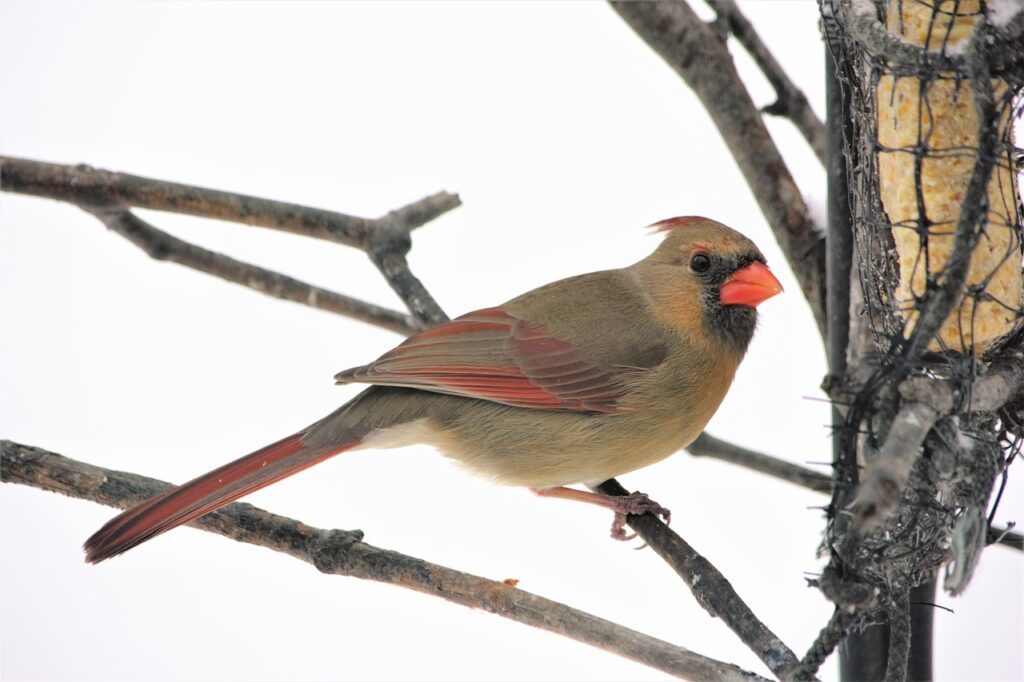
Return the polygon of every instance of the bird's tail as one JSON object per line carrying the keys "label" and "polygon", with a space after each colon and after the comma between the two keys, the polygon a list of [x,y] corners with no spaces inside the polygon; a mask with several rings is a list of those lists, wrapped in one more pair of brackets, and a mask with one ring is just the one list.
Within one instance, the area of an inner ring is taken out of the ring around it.
{"label": "bird's tail", "polygon": [[265,447],[129,509],[111,520],[85,542],[86,562],[95,563],[120,554],[153,537],[217,509],[248,494],[307,468],[358,445],[363,440],[354,434],[352,440],[338,439],[328,445],[308,446],[304,440],[311,427]]}

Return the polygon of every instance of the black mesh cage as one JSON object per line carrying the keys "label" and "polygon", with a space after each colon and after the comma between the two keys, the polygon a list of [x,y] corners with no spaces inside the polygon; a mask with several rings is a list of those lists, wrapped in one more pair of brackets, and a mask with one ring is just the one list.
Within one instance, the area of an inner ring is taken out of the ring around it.
{"label": "black mesh cage", "polygon": [[[971,411],[969,386],[994,362],[1022,362],[1019,347],[1024,328],[1024,285],[1020,191],[1021,150],[1016,144],[1021,126],[1020,94],[1024,83],[1024,42],[1017,0],[822,0],[824,24],[848,107],[844,142],[854,242],[854,261],[863,295],[860,322],[869,329],[877,354],[869,377],[861,377],[846,394],[845,471],[838,471],[827,546],[833,552],[835,577],[877,587],[879,614],[893,593],[924,581],[947,562],[947,590],[962,591],[983,544],[990,540],[987,510],[999,495],[999,477],[1020,451],[1021,407],[1009,405],[994,413]],[[933,426],[899,496],[899,503],[880,528],[853,536],[843,518],[856,491],[858,476],[884,442],[898,408],[909,399],[899,391],[907,378],[946,379],[963,389],[954,408]]]}
{"label": "black mesh cage", "polygon": [[928,47],[917,60],[891,58],[883,45],[871,46],[830,24],[837,35],[843,82],[850,92],[853,135],[847,142],[851,183],[858,262],[872,327],[881,350],[887,351],[910,336],[931,291],[947,278],[956,232],[972,171],[979,156],[983,137],[994,138],[987,189],[971,207],[979,217],[971,227],[972,247],[966,276],[962,277],[956,304],[927,349],[983,355],[1013,335],[1024,318],[1021,269],[1022,247],[1018,178],[1020,150],[1015,144],[1014,131],[1020,124],[1021,69],[991,65],[992,126],[979,121],[965,50],[987,6],[978,0],[864,0],[846,9],[847,16],[872,9],[879,28],[915,47]]}

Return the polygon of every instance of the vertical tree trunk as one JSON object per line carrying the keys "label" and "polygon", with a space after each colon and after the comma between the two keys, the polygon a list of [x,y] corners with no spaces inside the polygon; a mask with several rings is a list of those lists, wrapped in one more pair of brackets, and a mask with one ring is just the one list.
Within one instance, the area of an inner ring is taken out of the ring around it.
{"label": "vertical tree trunk", "polygon": [[[841,43],[825,44],[827,149],[827,208],[828,212],[826,269],[827,275],[828,364],[830,376],[839,377],[845,374],[851,328],[863,324],[851,307],[851,269],[853,256],[852,239],[852,216],[849,203],[850,193],[844,147],[852,132],[849,124],[851,120],[850,101],[840,82],[833,50],[842,49]],[[883,626],[873,626],[860,633],[851,633],[839,646],[840,678],[845,681],[882,679],[886,668],[888,644],[888,629]],[[832,418],[835,435],[845,428],[845,419],[838,409],[832,408]],[[833,440],[833,461],[838,466],[842,458],[843,439],[836,436]]]}

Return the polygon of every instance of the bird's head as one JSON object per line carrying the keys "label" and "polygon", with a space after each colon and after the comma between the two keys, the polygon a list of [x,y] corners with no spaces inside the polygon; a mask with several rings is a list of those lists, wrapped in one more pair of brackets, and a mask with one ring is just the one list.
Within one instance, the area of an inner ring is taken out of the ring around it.
{"label": "bird's head", "polygon": [[702,217],[679,217],[660,221],[650,227],[668,234],[652,255],[637,264],[641,282],[653,302],[659,317],[686,334],[700,334],[742,355],[752,337],[756,323],[756,306],[783,291],[782,286],[768,268],[764,257],[755,244],[738,232],[717,222]]}

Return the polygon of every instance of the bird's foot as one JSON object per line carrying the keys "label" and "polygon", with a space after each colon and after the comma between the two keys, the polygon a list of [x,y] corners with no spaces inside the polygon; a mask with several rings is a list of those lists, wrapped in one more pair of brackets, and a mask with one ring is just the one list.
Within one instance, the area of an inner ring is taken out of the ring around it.
{"label": "bird's foot", "polygon": [[647,513],[661,517],[667,525],[671,520],[671,511],[650,499],[647,494],[640,492],[634,492],[628,495],[610,497],[610,507],[615,514],[611,530],[611,537],[616,540],[627,541],[636,537],[636,533],[627,534],[625,530],[628,514],[634,514],[641,515]]}
{"label": "bird's foot", "polygon": [[615,496],[563,487],[530,489],[537,495],[547,497],[557,497],[565,499],[571,499],[601,506],[612,510],[615,515],[611,531],[612,538],[619,540],[629,540],[635,538],[636,534],[628,534],[624,531],[628,515],[633,514],[641,515],[646,513],[650,513],[663,519],[666,524],[670,523],[671,515],[670,511],[648,497],[645,493],[637,492],[622,496]]}

